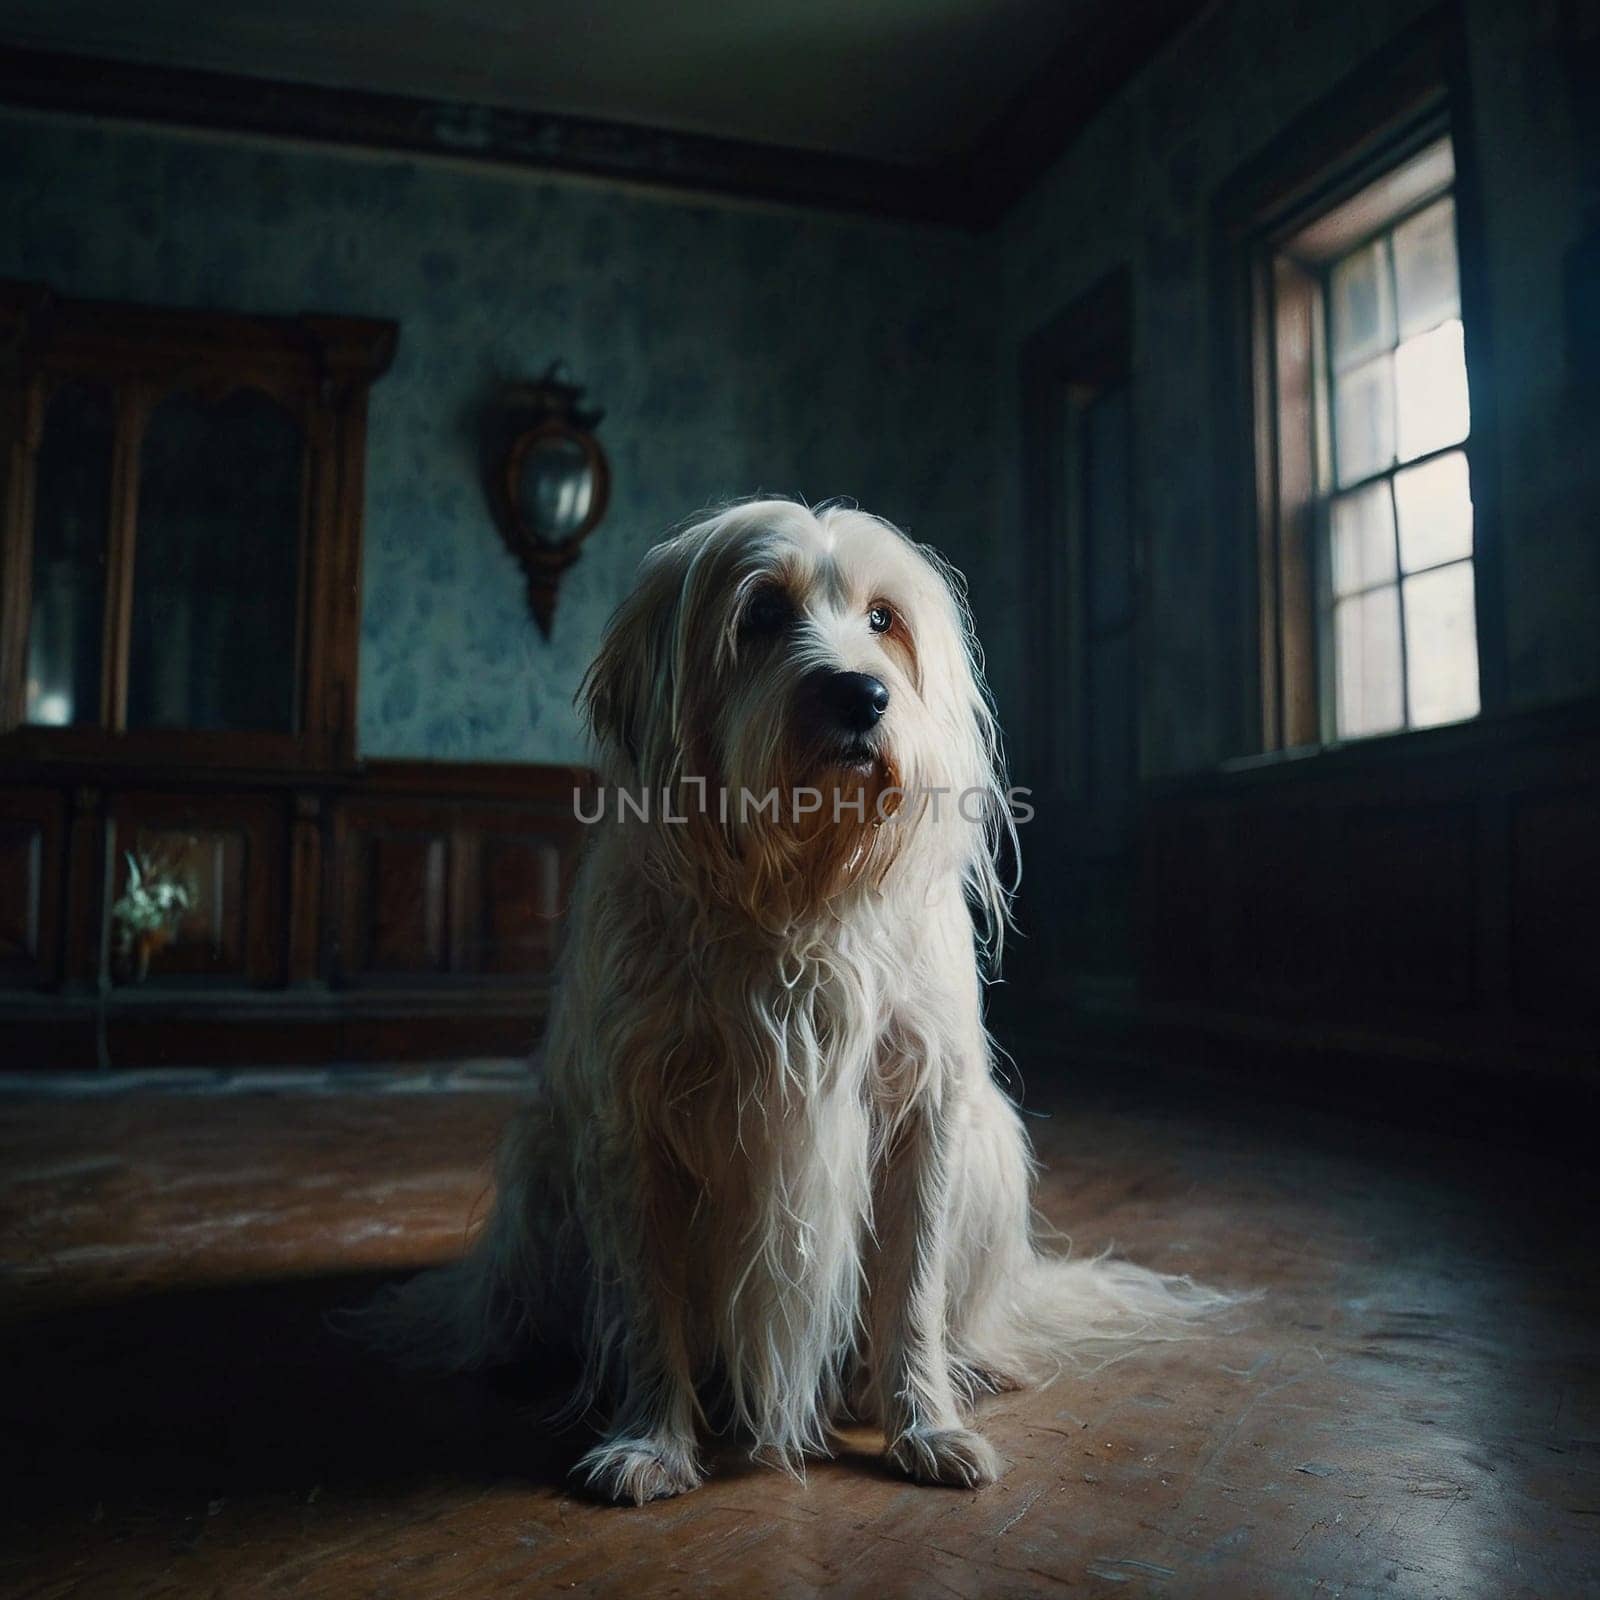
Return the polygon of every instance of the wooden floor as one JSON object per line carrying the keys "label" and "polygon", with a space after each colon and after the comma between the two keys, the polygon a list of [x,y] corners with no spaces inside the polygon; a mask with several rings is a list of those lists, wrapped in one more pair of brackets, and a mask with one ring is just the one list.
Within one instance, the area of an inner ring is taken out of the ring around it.
{"label": "wooden floor", "polygon": [[1213,1086],[1152,1087],[1136,1074],[1055,1093],[1056,1116],[1033,1126],[1049,1166],[1043,1208],[1087,1250],[1113,1242],[1136,1259],[1268,1293],[1235,1335],[1160,1349],[984,1407],[984,1426],[1009,1465],[1001,1484],[981,1493],[915,1488],[886,1474],[866,1432],[796,1483],[723,1451],[703,1491],[636,1511],[596,1507],[572,1492],[564,1474],[585,1440],[538,1422],[562,1373],[428,1384],[396,1379],[324,1329],[322,1314],[388,1275],[456,1250],[509,1102],[501,1095],[0,1097],[1,1455],[8,1469],[0,1584],[4,1596],[445,1597],[577,1595],[951,1595],[1580,1597],[1600,1590],[1600,1375],[1592,1176],[1574,1165],[1280,1108]]}

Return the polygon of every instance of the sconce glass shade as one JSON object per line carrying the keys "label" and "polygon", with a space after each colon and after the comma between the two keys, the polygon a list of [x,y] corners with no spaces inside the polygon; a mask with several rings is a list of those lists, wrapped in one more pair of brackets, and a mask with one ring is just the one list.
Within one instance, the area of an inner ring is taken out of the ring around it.
{"label": "sconce glass shade", "polygon": [[551,431],[538,439],[522,454],[514,489],[518,519],[542,542],[559,543],[576,535],[587,524],[593,507],[596,479],[591,450],[578,438]]}
{"label": "sconce glass shade", "polygon": [[561,577],[577,559],[583,542],[602,520],[608,503],[610,476],[605,454],[592,432],[604,413],[579,408],[580,387],[558,379],[554,367],[538,384],[517,386],[506,392],[497,422],[491,432],[491,461],[498,457],[498,485],[491,487],[491,502],[509,548],[526,573],[530,608],[540,630],[549,637]]}

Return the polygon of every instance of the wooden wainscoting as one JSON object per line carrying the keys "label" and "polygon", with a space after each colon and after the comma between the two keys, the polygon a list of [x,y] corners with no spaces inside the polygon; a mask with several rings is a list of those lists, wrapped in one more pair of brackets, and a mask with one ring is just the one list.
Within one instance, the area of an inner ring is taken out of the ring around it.
{"label": "wooden wainscoting", "polygon": [[1139,1012],[1146,1021],[1280,1042],[1302,1042],[1445,1062],[1581,1070],[1600,1064],[1600,709],[1593,703],[1384,740],[1158,785],[1146,795]]}
{"label": "wooden wainscoting", "polygon": [[[373,761],[339,775],[220,772],[214,769],[40,768],[21,773],[0,792],[0,1064],[18,1067],[359,1060],[520,1053],[533,1047],[542,1024],[581,840],[571,794],[588,776],[576,768]],[[190,900],[168,939],[143,955],[122,936],[113,910],[128,888],[134,863],[184,885]]]}
{"label": "wooden wainscoting", "polygon": [[573,776],[562,781],[559,794],[564,829],[553,830],[548,813],[480,790],[469,807],[447,792],[427,790],[425,770],[413,767],[406,782],[398,768],[389,777],[398,787],[391,795],[351,797],[339,811],[334,829],[341,934],[332,959],[336,983],[353,988],[456,984],[465,979],[479,986],[517,988],[550,975],[558,951],[561,918],[571,887],[574,858]]}

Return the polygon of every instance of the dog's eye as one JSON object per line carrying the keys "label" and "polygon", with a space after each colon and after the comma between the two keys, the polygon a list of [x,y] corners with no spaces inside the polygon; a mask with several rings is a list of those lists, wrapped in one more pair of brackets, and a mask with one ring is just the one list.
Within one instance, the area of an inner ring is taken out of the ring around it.
{"label": "dog's eye", "polygon": [[893,625],[894,618],[892,610],[886,605],[880,603],[872,607],[868,614],[869,625],[872,631],[880,634],[888,632]]}
{"label": "dog's eye", "polygon": [[744,631],[753,634],[775,634],[786,630],[793,618],[793,607],[788,595],[778,588],[763,588],[752,597],[745,610],[741,624]]}

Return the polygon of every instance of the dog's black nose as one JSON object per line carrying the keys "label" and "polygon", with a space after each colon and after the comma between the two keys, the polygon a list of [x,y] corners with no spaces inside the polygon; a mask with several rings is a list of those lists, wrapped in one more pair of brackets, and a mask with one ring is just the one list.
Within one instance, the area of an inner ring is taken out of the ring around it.
{"label": "dog's black nose", "polygon": [[889,691],[882,681],[868,674],[848,672],[830,673],[821,686],[822,702],[832,720],[840,728],[859,734],[871,730],[887,710],[889,703]]}

